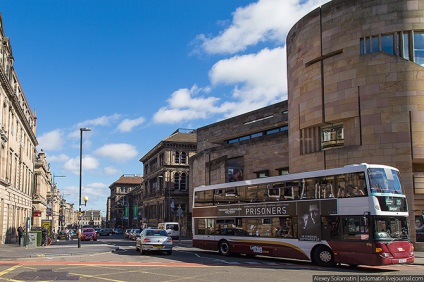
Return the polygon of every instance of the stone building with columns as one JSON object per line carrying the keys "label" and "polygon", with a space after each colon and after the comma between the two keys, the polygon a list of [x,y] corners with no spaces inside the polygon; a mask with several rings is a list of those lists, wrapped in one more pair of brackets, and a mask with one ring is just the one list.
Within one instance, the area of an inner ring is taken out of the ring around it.
{"label": "stone building with columns", "polygon": [[14,68],[14,60],[10,38],[5,36],[2,18],[0,13],[0,119],[0,243],[12,243],[16,242],[16,230],[19,225],[26,224],[28,219],[32,216],[32,194],[34,171],[34,165],[36,154],[36,147],[38,144],[36,137],[36,115],[31,110],[16,72]]}

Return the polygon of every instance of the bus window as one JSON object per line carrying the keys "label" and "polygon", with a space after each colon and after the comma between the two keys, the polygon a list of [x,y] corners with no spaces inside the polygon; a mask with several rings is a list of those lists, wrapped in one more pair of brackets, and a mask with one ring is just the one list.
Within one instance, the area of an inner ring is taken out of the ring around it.
{"label": "bus window", "polygon": [[385,193],[404,194],[400,185],[400,177],[398,171],[392,170],[385,168],[369,168],[368,171],[369,179],[371,187],[371,193],[375,192],[378,193]]}
{"label": "bus window", "polygon": [[298,199],[300,198],[301,190],[302,190],[301,185],[301,181],[290,181],[284,183],[285,186],[283,190],[283,194],[285,199],[287,200],[291,200]]}
{"label": "bus window", "polygon": [[258,185],[258,192],[257,196],[259,201],[264,201],[268,200],[268,194],[267,187],[264,183],[263,185]]}
{"label": "bus window", "polygon": [[[272,201],[272,198],[279,200],[280,198],[280,188],[284,185],[281,183],[274,183],[270,184],[267,184],[268,196]],[[284,196],[283,197],[284,199]]]}
{"label": "bus window", "polygon": [[312,179],[305,179],[304,185],[304,189],[303,193],[304,193],[302,198],[311,199],[315,198],[316,194],[316,184],[315,179],[311,178]]}
{"label": "bus window", "polygon": [[325,217],[321,217],[322,229],[322,239],[325,240],[338,240],[342,238],[340,238],[339,225],[340,219],[339,217],[331,216],[323,216]]}
{"label": "bus window", "polygon": [[377,240],[382,240],[405,239],[409,238],[407,220],[406,218],[390,217],[376,217],[374,221],[374,238]]}
{"label": "bus window", "polygon": [[343,239],[350,240],[368,240],[369,238],[368,220],[367,217],[361,216],[351,216],[347,217],[343,217]]}
{"label": "bus window", "polygon": [[257,186],[248,186],[247,189],[247,195],[250,202],[256,202],[258,199],[258,191]]}

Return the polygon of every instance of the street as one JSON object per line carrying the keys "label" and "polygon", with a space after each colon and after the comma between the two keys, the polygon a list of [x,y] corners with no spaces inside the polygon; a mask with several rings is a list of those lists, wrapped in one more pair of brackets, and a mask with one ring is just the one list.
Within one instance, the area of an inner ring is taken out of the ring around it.
{"label": "street", "polygon": [[[307,262],[262,257],[250,258],[243,256],[224,257],[215,252],[204,251],[192,247],[189,240],[180,241],[176,240],[173,254],[169,256],[165,254],[151,254],[143,256],[135,250],[135,242],[123,238],[122,235],[102,236],[98,242],[83,242],[79,253],[75,255],[76,241],[60,246],[57,254],[43,255],[43,249],[40,249],[40,257],[21,257],[15,261],[2,259],[0,263],[0,280],[7,281],[28,281],[32,280],[45,281],[61,280],[100,281],[313,281],[313,275],[328,275],[335,281],[341,277],[347,275],[357,278],[362,275],[381,277],[381,276],[420,275],[424,272],[424,265],[400,265],[380,267],[357,267],[341,266],[330,268],[319,267]],[[95,252],[94,245],[108,244],[116,246],[115,251]]]}

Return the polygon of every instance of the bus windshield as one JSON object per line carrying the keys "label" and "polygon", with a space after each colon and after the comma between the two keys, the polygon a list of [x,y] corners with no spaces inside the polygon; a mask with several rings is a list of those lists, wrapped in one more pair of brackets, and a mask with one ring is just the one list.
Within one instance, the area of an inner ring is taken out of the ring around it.
{"label": "bus windshield", "polygon": [[386,168],[369,168],[368,171],[369,179],[371,187],[371,193],[386,193],[399,194],[403,194],[402,189],[400,182],[400,176],[398,171],[392,169]]}
{"label": "bus windshield", "polygon": [[374,238],[377,241],[385,241],[402,240],[409,239],[407,217],[375,217],[374,222],[375,229]]}

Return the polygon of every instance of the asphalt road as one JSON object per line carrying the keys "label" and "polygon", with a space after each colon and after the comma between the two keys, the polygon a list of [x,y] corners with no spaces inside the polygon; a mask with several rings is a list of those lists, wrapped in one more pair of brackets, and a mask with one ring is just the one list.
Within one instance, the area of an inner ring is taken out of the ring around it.
{"label": "asphalt road", "polygon": [[382,267],[357,267],[341,266],[329,268],[318,267],[308,262],[261,257],[249,258],[244,256],[224,257],[212,252],[192,248],[190,240],[176,241],[173,254],[169,256],[165,254],[140,255],[135,249],[135,243],[120,236],[102,237],[98,242],[82,242],[81,248],[77,248],[77,241],[64,241],[48,247],[23,247],[0,245],[0,280],[7,281],[65,281],[69,280],[90,281],[213,281],[318,281],[314,275],[322,275],[321,278],[329,277],[333,281],[359,281],[360,275],[380,279],[386,277],[396,278],[400,275],[422,275],[424,271],[424,264],[401,265]]}

